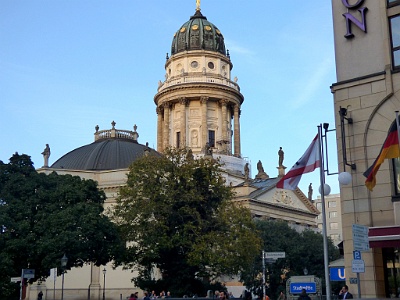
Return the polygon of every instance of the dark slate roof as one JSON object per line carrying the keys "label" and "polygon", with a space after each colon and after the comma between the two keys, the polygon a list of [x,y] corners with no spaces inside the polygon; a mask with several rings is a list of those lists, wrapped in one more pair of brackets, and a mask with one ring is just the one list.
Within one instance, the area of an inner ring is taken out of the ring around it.
{"label": "dark slate roof", "polygon": [[171,55],[184,51],[197,50],[205,50],[218,52],[224,55],[226,55],[225,45],[223,35],[215,25],[208,21],[206,17],[201,14],[200,10],[196,10],[196,13],[185,23],[181,26],[175,34],[172,42],[171,51]]}
{"label": "dark slate roof", "polygon": [[147,149],[150,155],[161,155],[156,151],[146,146],[129,139],[113,138],[99,140],[71,151],[63,156],[51,165],[51,168],[59,169],[80,170],[111,170],[128,168],[130,164],[138,158],[144,155],[145,150]]}

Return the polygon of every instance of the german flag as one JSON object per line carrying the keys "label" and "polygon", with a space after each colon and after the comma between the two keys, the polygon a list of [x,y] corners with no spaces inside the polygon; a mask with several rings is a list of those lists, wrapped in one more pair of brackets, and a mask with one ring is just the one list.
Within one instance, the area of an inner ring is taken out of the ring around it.
{"label": "german flag", "polygon": [[400,156],[399,143],[398,133],[396,121],[395,121],[390,128],[388,134],[384,143],[378,156],[372,165],[365,171],[363,175],[367,178],[365,182],[366,186],[371,192],[376,184],[376,175],[381,165],[385,159],[389,159],[396,158]]}

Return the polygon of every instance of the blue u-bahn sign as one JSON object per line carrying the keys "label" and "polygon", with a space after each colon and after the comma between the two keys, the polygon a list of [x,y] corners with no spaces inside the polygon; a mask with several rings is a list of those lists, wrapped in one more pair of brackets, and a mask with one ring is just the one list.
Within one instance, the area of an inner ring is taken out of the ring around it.
{"label": "blue u-bahn sign", "polygon": [[330,281],[344,281],[346,280],[345,273],[345,268],[343,267],[330,267]]}
{"label": "blue u-bahn sign", "polygon": [[308,282],[304,283],[297,282],[293,283],[290,283],[290,293],[293,294],[297,294],[301,293],[303,289],[305,289],[307,293],[316,293],[316,283],[314,282]]}

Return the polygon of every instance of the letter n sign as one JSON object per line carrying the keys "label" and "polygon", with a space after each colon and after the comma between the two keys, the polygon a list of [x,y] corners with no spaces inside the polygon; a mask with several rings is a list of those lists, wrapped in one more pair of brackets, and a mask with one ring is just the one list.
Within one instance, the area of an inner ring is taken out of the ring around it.
{"label": "letter n sign", "polygon": [[346,38],[351,38],[355,36],[352,32],[351,27],[351,23],[352,23],[362,30],[362,31],[367,32],[366,25],[365,14],[369,8],[365,7],[358,8],[363,4],[364,0],[359,0],[354,4],[349,4],[348,1],[350,0],[342,0],[343,5],[347,8],[352,10],[356,9],[360,12],[361,16],[361,21],[356,18],[355,16],[348,12],[343,14],[346,20],[346,25],[347,31],[345,35],[343,36]]}

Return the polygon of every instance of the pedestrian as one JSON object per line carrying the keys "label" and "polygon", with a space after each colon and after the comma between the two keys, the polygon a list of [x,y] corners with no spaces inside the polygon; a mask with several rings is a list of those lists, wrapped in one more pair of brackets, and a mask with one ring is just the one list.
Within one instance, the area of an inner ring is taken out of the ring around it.
{"label": "pedestrian", "polygon": [[305,289],[302,289],[302,290],[298,298],[298,300],[311,300],[311,299],[307,294]]}
{"label": "pedestrian", "polygon": [[338,298],[341,299],[353,299],[353,295],[348,291],[348,286],[346,285],[344,285],[339,293]]}
{"label": "pedestrian", "polygon": [[43,292],[41,290],[38,294],[38,295],[37,299],[40,300],[42,300],[43,296]]}
{"label": "pedestrian", "polygon": [[148,292],[144,292],[144,296],[143,300],[150,300],[150,298]]}
{"label": "pedestrian", "polygon": [[279,296],[278,299],[279,300],[285,300],[286,299],[285,294],[281,291]]}
{"label": "pedestrian", "polygon": [[130,296],[129,300],[137,300],[137,298],[135,298],[135,294],[133,292]]}
{"label": "pedestrian", "polygon": [[219,294],[219,299],[222,300],[227,300],[228,299],[224,291],[221,291]]}

